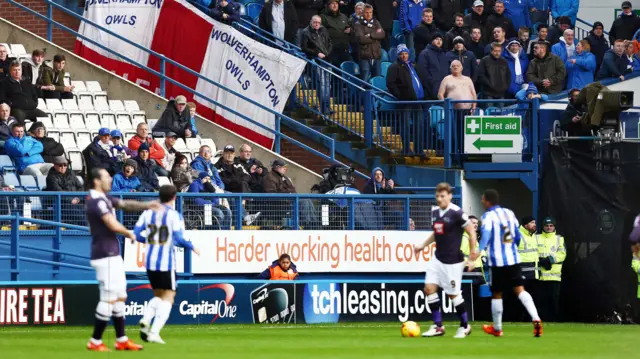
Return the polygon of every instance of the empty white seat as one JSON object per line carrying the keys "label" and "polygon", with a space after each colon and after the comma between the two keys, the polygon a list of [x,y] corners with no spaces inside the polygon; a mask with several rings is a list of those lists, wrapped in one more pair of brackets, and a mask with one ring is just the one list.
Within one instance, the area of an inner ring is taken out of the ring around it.
{"label": "empty white seat", "polygon": [[125,108],[121,100],[109,100],[108,102],[110,110],[115,112],[118,111],[125,111]]}
{"label": "empty white seat", "polygon": [[201,142],[201,146],[207,145],[208,146],[211,148],[212,154],[214,154],[218,151],[217,150],[216,146],[213,140],[209,138],[202,138],[200,142]]}
{"label": "empty white seat", "polygon": [[110,111],[102,111],[100,115],[101,117],[101,126],[104,127],[111,129],[115,129],[117,127],[116,124],[116,118],[114,113]]}
{"label": "empty white seat", "polygon": [[84,117],[84,113],[77,111],[70,111],[69,116],[69,124],[71,129],[78,130],[85,129]]}
{"label": "empty white seat", "polygon": [[93,111],[94,109],[93,102],[91,97],[87,98],[88,97],[78,97],[78,106],[79,110],[86,111]]}
{"label": "empty white seat", "polygon": [[62,105],[63,109],[68,110],[78,110],[78,105],[75,99],[62,99]]}
{"label": "empty white seat", "polygon": [[0,43],[0,45],[5,47],[9,57],[10,56],[12,55],[11,49],[8,43]]}
{"label": "empty white seat", "polygon": [[63,110],[59,110],[54,112],[54,114],[53,123],[56,128],[63,129],[69,129],[71,128],[69,124],[69,113]]}
{"label": "empty white seat", "polygon": [[47,106],[45,100],[41,98],[38,98],[38,104],[37,108],[41,110],[46,110],[47,108]]}
{"label": "empty white seat", "polygon": [[171,185],[171,181],[168,177],[164,176],[158,176],[158,180],[159,186],[167,185]]}
{"label": "empty white seat", "polygon": [[149,129],[152,130],[156,123],[157,123],[158,119],[148,119],[147,122]]}
{"label": "empty white seat", "polygon": [[135,132],[125,132],[124,135],[124,143],[128,145],[129,140],[133,138],[136,134]]}
{"label": "empty white seat", "polygon": [[76,151],[72,151],[67,155],[69,155],[70,165],[70,169],[74,171],[82,171],[84,167],[83,166],[83,161],[81,153]]}
{"label": "empty white seat", "polygon": [[77,94],[78,102],[79,104],[86,101],[87,102],[91,103],[93,107],[93,95],[91,92],[87,91],[78,91]]}
{"label": "empty white seat", "polygon": [[185,142],[182,138],[178,138],[174,146],[177,152],[186,152],[189,150]]}
{"label": "empty white seat", "polygon": [[49,130],[54,127],[52,122],[50,118],[48,117],[37,117],[36,120],[43,123],[46,129]]}
{"label": "empty white seat", "polygon": [[[65,86],[71,86],[70,76],[69,78],[69,76],[65,76],[63,80]],[[68,75],[67,73],[66,75]]]}
{"label": "empty white seat", "polygon": [[186,144],[187,148],[191,151],[199,151],[200,146],[200,140],[197,138],[187,138],[186,140]]}
{"label": "empty white seat", "polygon": [[12,56],[15,57],[28,56],[28,53],[25,48],[22,44],[11,44],[10,47]]}
{"label": "empty white seat", "polygon": [[93,131],[94,130],[98,130],[102,127],[101,124],[101,120],[100,115],[98,112],[92,111],[88,111],[86,112],[85,113],[85,127],[89,130]]}
{"label": "empty white seat", "polygon": [[125,110],[130,112],[139,111],[140,111],[140,109],[137,103],[137,101],[133,100],[125,100],[124,103]]}
{"label": "empty white seat", "polygon": [[125,130],[129,130],[133,128],[131,122],[129,113],[125,112],[121,112],[116,114],[116,128],[117,128],[123,131]]}
{"label": "empty white seat", "polygon": [[192,159],[192,154],[188,152],[183,152],[185,153],[181,153],[188,159],[188,162],[192,162],[193,158]]}
{"label": "empty white seat", "polygon": [[59,141],[65,149],[66,153],[73,149],[78,149],[75,138],[75,133],[67,131],[63,131],[62,133],[61,131],[60,141]]}
{"label": "empty white seat", "polygon": [[47,109],[48,110],[43,110],[43,111],[46,115],[48,117],[53,121],[53,112]]}
{"label": "empty white seat", "polygon": [[88,91],[97,92],[103,91],[98,81],[86,81],[85,83]]}
{"label": "empty white seat", "polygon": [[133,128],[137,128],[138,124],[142,123],[146,123],[146,116],[142,115],[136,115],[134,114],[131,121],[132,122],[132,126]]}
{"label": "empty white seat", "polygon": [[47,136],[53,139],[57,142],[61,141],[60,140],[60,130],[55,128],[50,128],[52,129],[47,129]]}
{"label": "empty white seat", "polygon": [[77,146],[81,151],[90,145],[92,141],[92,137],[90,132],[82,131],[77,131],[76,134],[76,142]]}
{"label": "empty white seat", "polygon": [[99,97],[95,98],[94,96],[93,105],[95,110],[98,111],[108,111],[109,109],[109,105],[106,97]]}
{"label": "empty white seat", "polygon": [[84,81],[71,81],[71,86],[74,86],[73,92],[76,93],[87,91]]}
{"label": "empty white seat", "polygon": [[59,110],[63,109],[62,103],[57,99],[46,99],[47,109],[52,110]]}

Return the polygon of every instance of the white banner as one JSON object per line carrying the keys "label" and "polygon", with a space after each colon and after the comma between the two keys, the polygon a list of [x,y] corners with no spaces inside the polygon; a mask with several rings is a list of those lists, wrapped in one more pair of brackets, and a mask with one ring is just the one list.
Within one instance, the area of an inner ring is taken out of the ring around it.
{"label": "white banner", "polygon": [[[293,88],[303,72],[305,65],[304,61],[284,52],[262,44],[244,35],[227,25],[214,21],[214,26],[200,73],[206,78],[213,80],[277,112],[281,113]],[[273,130],[275,120],[273,115],[226,91],[222,91],[216,86],[202,79],[198,79],[196,91],[233,109]],[[201,104],[212,109],[218,114],[229,121],[247,128],[269,138],[275,137],[272,133],[244,120],[243,119],[196,96],[195,100]]]}
{"label": "white banner", "polygon": [[[187,236],[201,252],[201,256],[192,255],[192,272],[196,274],[231,273],[260,273],[283,253],[289,254],[300,272],[422,272],[433,254],[433,247],[428,247],[417,257],[413,250],[413,245],[424,241],[432,232],[416,231],[302,231],[187,231]],[[125,267],[128,272],[144,271],[144,249],[142,245],[134,245],[126,244],[125,249]],[[178,260],[182,261],[184,256],[178,255]]]}

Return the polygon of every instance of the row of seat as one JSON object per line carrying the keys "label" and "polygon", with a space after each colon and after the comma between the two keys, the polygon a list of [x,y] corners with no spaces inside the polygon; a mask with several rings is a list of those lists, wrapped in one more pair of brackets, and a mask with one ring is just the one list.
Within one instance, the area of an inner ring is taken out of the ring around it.
{"label": "row of seat", "polygon": [[158,121],[155,119],[146,120],[145,113],[139,113],[132,115],[128,112],[96,111],[74,111],[58,110],[54,112],[45,109],[46,117],[38,117],[37,120],[43,122],[47,129],[51,128],[80,130],[84,129],[93,130],[97,130],[104,127],[112,129],[118,128],[122,131],[135,131],[139,123],[146,122],[152,126]]}
{"label": "row of seat", "polygon": [[38,99],[38,108],[44,111],[55,111],[59,110],[76,111],[103,111],[126,112],[133,114],[143,113],[135,100],[109,100],[105,91],[100,92],[81,92],[71,99]]}

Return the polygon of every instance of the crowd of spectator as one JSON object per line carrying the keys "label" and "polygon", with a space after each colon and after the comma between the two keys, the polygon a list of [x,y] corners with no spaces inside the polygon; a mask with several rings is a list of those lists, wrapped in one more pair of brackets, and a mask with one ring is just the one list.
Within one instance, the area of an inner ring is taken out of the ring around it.
{"label": "crowd of spectator", "polygon": [[[640,27],[640,18],[634,14],[629,0],[621,3],[622,12],[611,28],[608,41],[601,22],[596,22],[588,36],[579,44],[574,31],[579,5],[578,0],[536,1],[482,0],[469,1],[455,0],[370,0],[354,4],[347,1],[329,0],[324,6],[320,0],[268,0],[260,15],[259,25],[276,38],[296,43],[309,58],[321,58],[337,66],[346,61],[355,61],[359,66],[359,75],[365,82],[376,76],[387,76],[388,90],[401,100],[437,99],[443,79],[451,73],[451,65],[455,59],[462,64],[462,75],[471,79],[480,99],[515,99],[517,93],[530,82],[534,83],[541,94],[553,94],[573,88],[580,89],[592,81],[607,78],[621,78],[639,68],[636,54],[639,47],[630,45],[634,34]],[[393,20],[398,20],[404,42],[401,47],[409,49],[409,60],[403,60],[398,46],[395,52],[389,51],[393,29]],[[399,56],[388,61],[400,63],[398,67],[385,66],[394,73],[389,80],[389,72],[382,74],[383,50]],[[410,69],[416,76],[399,75],[399,68]],[[413,79],[419,79],[422,84],[419,88],[412,83]],[[615,45],[617,41],[622,41],[620,47]]]}

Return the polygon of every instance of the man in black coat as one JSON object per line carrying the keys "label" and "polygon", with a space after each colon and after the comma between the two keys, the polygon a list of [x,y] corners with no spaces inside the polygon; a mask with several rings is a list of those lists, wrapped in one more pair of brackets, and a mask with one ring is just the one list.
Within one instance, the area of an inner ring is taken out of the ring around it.
{"label": "man in black coat", "polygon": [[110,136],[110,130],[107,128],[101,128],[91,144],[84,149],[82,153],[83,157],[84,157],[87,171],[89,173],[96,168],[102,168],[107,170],[111,176],[113,176],[120,171],[120,167],[116,161],[112,157],[110,150],[111,145]]}
{"label": "man in black coat", "polygon": [[5,154],[4,148],[5,142],[12,136],[11,129],[12,125],[17,121],[13,116],[10,116],[10,111],[11,111],[10,107],[6,104],[0,102],[0,154]]}
{"label": "man in black coat", "polygon": [[425,8],[422,13],[422,20],[420,24],[413,29],[414,38],[415,54],[419,55],[424,49],[428,45],[431,43],[432,35],[439,31],[433,21],[434,20],[433,11],[431,8]]}
{"label": "man in black coat", "polygon": [[65,154],[64,146],[50,137],[46,137],[46,128],[42,122],[34,122],[29,129],[29,134],[35,139],[42,143],[43,147],[42,157],[46,163],[54,163],[54,159],[57,157],[66,155]]}
{"label": "man in black coat", "polygon": [[188,138],[193,136],[191,129],[190,113],[188,108],[186,106],[187,101],[185,96],[179,94],[175,99],[168,102],[166,107],[159,119],[154,126],[152,130],[153,133],[161,133],[166,134],[170,132],[173,132],[183,139]]}
{"label": "man in black coat", "polygon": [[349,52],[349,48],[350,36],[352,29],[349,23],[349,18],[339,10],[339,4],[338,0],[329,0],[325,11],[320,15],[322,20],[322,26],[328,30],[330,38],[331,38],[332,50],[328,57],[327,61],[339,68],[342,62],[353,60]]}
{"label": "man in black coat", "polygon": [[505,33],[505,37],[508,38],[517,37],[517,33],[512,21],[509,17],[505,16],[505,6],[503,1],[499,0],[495,2],[494,8],[494,12],[488,16],[486,26],[491,32],[487,31],[485,34],[485,40],[490,41],[491,33],[495,27],[502,27]]}
{"label": "man in black coat", "polygon": [[617,39],[628,40],[632,40],[634,35],[640,28],[640,18],[633,12],[631,2],[629,1],[623,1],[621,6],[622,12],[612,24],[609,34],[609,40],[611,44],[614,44]]}
{"label": "man in black coat", "polygon": [[[502,57],[503,47],[498,43],[491,43],[491,53],[482,59],[478,67],[477,83],[481,90],[483,99],[504,99],[511,82],[511,73],[507,61]],[[503,103],[485,103],[486,107],[502,107]]]}
{"label": "man in black coat", "polygon": [[218,171],[220,177],[224,184],[225,190],[234,193],[250,193],[249,183],[244,180],[244,171],[242,165],[235,163],[235,147],[229,144],[224,147],[223,156],[214,166]]}
{"label": "man in black coat", "polygon": [[263,181],[268,172],[268,168],[265,167],[262,162],[257,159],[252,157],[252,147],[248,144],[243,144],[240,148],[240,155],[234,159],[234,164],[238,164],[242,167],[244,176],[243,177],[243,181],[247,182],[252,193],[264,193]]}
{"label": "man in black coat", "polygon": [[138,149],[138,155],[134,159],[138,165],[136,174],[141,183],[141,192],[153,192],[159,190],[159,182],[157,177],[155,168],[159,164],[149,158],[149,146],[144,142]]}
{"label": "man in black coat", "polygon": [[461,13],[459,13],[454,15],[455,20],[454,25],[445,35],[443,47],[443,51],[449,51],[453,49],[453,40],[457,37],[462,37],[466,43],[470,42],[471,40],[469,33],[466,29],[464,25],[464,15]]}
{"label": "man in black coat", "polygon": [[483,39],[482,29],[478,27],[473,27],[470,32],[471,40],[467,45],[467,49],[473,53],[476,58],[477,64],[485,55],[485,50],[486,44]]}
{"label": "man in black coat", "polygon": [[259,27],[272,34],[277,39],[283,40],[294,44],[299,25],[298,16],[295,7],[291,1],[287,0],[267,0],[259,16]]}
{"label": "man in black coat", "polygon": [[[46,186],[45,191],[60,192],[79,192],[83,191],[83,186],[75,173],[69,169],[68,160],[63,156],[59,156],[54,158],[53,162],[54,166],[48,173],[46,180]],[[81,202],[81,197],[73,197],[63,196],[61,200],[62,202],[62,222],[77,225],[86,225],[85,218],[86,216],[82,207],[78,206]]]}
{"label": "man in black coat", "polygon": [[0,45],[0,81],[9,76],[9,66],[12,62],[16,61],[16,59],[8,56],[8,48],[4,45]]}
{"label": "man in black coat", "polygon": [[34,86],[27,80],[22,80],[22,69],[20,63],[14,62],[10,66],[10,76],[0,82],[0,103],[7,103],[11,108],[11,115],[15,117],[18,122],[23,123],[26,118],[36,122],[37,117],[47,117],[45,113],[37,108],[38,102],[38,97]]}
{"label": "man in black coat", "polygon": [[395,0],[366,0],[366,3],[372,5],[374,9],[374,15],[375,19],[377,19],[385,33],[385,37],[384,40],[381,40],[381,45],[383,49],[388,50],[390,46],[390,39],[393,35],[392,32],[394,16],[396,12],[396,8],[400,5],[400,2]]}
{"label": "man in black coat", "polygon": [[591,53],[593,53],[596,59],[596,68],[595,73],[598,73],[604,57],[605,53],[610,49],[610,45],[604,35],[603,26],[602,22],[596,21],[589,35],[586,39],[589,43],[591,48]]}
{"label": "man in black coat", "polygon": [[304,30],[308,25],[314,15],[319,15],[320,11],[324,8],[324,4],[323,0],[292,0],[294,4],[295,9],[298,16],[298,29],[296,35],[296,40],[295,44],[298,46],[301,46],[302,35]]}
{"label": "man in black coat", "polygon": [[484,1],[480,0],[475,0],[473,3],[472,11],[465,15],[464,20],[464,26],[470,34],[473,28],[480,28],[482,33],[486,33],[487,24],[487,20],[491,9],[486,9],[489,11],[485,11]]}
{"label": "man in black coat", "polygon": [[[315,14],[311,19],[310,24],[302,33],[301,48],[304,53],[311,58],[317,57],[326,60],[332,51],[332,41],[327,29],[321,25],[321,17]],[[328,71],[322,66],[318,66],[316,70],[316,79],[319,84],[318,94],[320,101],[320,111],[325,114],[330,114],[330,80]]]}

